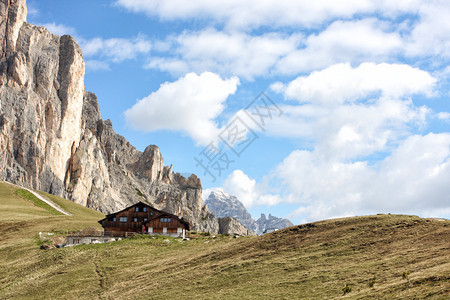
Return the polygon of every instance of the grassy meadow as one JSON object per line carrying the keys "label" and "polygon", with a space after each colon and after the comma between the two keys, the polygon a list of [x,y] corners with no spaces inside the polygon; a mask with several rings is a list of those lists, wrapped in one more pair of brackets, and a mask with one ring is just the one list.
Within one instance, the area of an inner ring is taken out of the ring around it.
{"label": "grassy meadow", "polygon": [[39,231],[56,235],[89,227],[100,227],[97,221],[105,215],[55,196],[42,193],[73,216],[65,216],[50,210],[8,184],[0,183],[0,299],[168,299],[172,297],[186,299],[411,299],[450,299],[450,221],[399,215],[380,215],[337,219],[296,226],[258,237],[252,237],[204,236],[186,241],[162,237],[137,237],[106,244],[86,245],[50,250],[40,250]]}

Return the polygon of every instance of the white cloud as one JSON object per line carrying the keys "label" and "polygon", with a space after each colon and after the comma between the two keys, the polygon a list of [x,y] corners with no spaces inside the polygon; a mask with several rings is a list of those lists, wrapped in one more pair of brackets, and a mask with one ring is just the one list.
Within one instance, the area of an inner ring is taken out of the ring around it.
{"label": "white cloud", "polygon": [[[411,34],[413,29],[409,28],[403,33],[401,24],[396,24],[389,21],[381,21],[375,18],[367,18],[362,20],[335,21],[322,30],[305,35],[299,31],[290,34],[275,32],[256,35],[235,31],[220,31],[210,28],[195,32],[185,32],[177,36],[172,36],[163,41],[156,42],[159,50],[164,49],[162,56],[154,56],[147,67],[155,68],[175,74],[181,74],[192,71],[196,72],[213,71],[226,76],[235,75],[248,79],[252,79],[257,76],[295,74],[322,69],[334,64],[343,63],[360,64],[364,62],[397,62],[402,55],[414,56],[426,62],[429,54],[429,50],[411,52],[413,48],[421,49],[421,43],[413,41]],[[437,56],[444,51],[445,47],[436,46],[432,49],[442,48],[441,52],[432,53]],[[444,40],[441,36],[435,43]],[[446,60],[435,63],[443,64]],[[423,49],[429,47],[424,45]]]}
{"label": "white cloud", "polygon": [[286,98],[296,100],[304,104],[299,106],[291,105],[280,106],[284,113],[281,117],[273,119],[266,128],[269,135],[290,137],[309,141],[310,145],[314,145],[318,153],[325,157],[339,157],[343,159],[353,159],[357,157],[371,155],[376,152],[388,151],[401,140],[409,135],[413,129],[419,129],[426,124],[426,118],[431,111],[426,106],[416,107],[409,97],[414,94],[432,95],[436,80],[426,72],[406,65],[365,63],[353,68],[348,64],[337,64],[321,71],[314,72],[307,76],[301,76],[286,84],[279,82],[271,86],[273,90],[283,94]]}
{"label": "white cloud", "polygon": [[383,63],[379,64],[369,63],[363,63],[354,69],[348,63],[344,64],[337,64],[320,71],[313,72],[307,76],[300,76],[286,85],[279,83],[272,86],[272,89],[278,92],[283,92],[287,99],[293,99],[303,102],[318,102],[330,104],[341,104],[347,102],[353,102],[358,99],[363,99],[375,93],[381,93],[384,97],[400,98],[409,95],[420,93],[430,96],[436,83],[436,79],[426,72],[408,65],[398,64],[389,64]]}
{"label": "white cloud", "polygon": [[295,34],[289,36],[276,33],[268,33],[258,36],[253,36],[243,33],[236,32],[230,33],[222,32],[212,29],[206,29],[198,32],[186,32],[176,37],[169,38],[165,47],[167,47],[167,43],[172,44],[174,57],[154,57],[147,67],[155,68],[177,74],[183,73],[189,71],[199,72],[208,71],[212,71],[227,75],[232,74],[250,79],[255,76],[259,76],[266,75],[277,62],[282,57],[295,50],[302,36]]}
{"label": "white cloud", "polygon": [[412,30],[406,38],[406,43],[405,50],[407,55],[412,56],[427,56],[429,55],[438,57],[441,60],[450,58],[450,7],[446,1],[437,1],[428,1],[421,3],[417,8],[420,18],[418,22],[412,26]]}
{"label": "white cloud", "polygon": [[108,71],[110,70],[110,66],[107,62],[103,61],[95,60],[86,60],[85,63],[86,69],[92,71]]}
{"label": "white cloud", "polygon": [[292,203],[297,203],[301,205],[296,214],[300,215],[307,220],[315,220],[331,217],[366,214],[379,212],[427,214],[437,216],[444,216],[444,210],[450,210],[450,186],[448,182],[450,175],[450,134],[429,134],[425,136],[414,135],[410,137],[401,143],[388,157],[374,165],[370,165],[368,161],[345,162],[333,159],[325,160],[315,151],[294,151],[278,166],[277,175],[287,184],[290,194],[287,200]]}
{"label": "white cloud", "polygon": [[98,57],[110,60],[113,62],[118,63],[129,59],[133,59],[140,55],[149,53],[151,49],[151,42],[143,36],[139,36],[130,39],[122,38],[115,38],[105,39],[101,38],[85,39],[80,39],[80,46],[82,47],[83,53],[86,57]]}
{"label": "white cloud", "polygon": [[235,0],[218,0],[214,1],[202,0],[193,0],[188,2],[179,0],[117,0],[116,4],[135,12],[142,12],[153,17],[158,17],[164,20],[176,20],[201,19],[212,20],[229,28],[247,29],[262,26],[278,27],[283,26],[297,26],[314,27],[333,19],[350,18],[358,14],[380,13],[385,15],[394,16],[402,12],[414,12],[418,1],[412,1],[408,0],[398,1],[344,0],[339,1],[329,0],[318,0],[314,1],[304,0],[270,0],[266,1],[250,0],[245,1]]}
{"label": "white cloud", "polygon": [[141,55],[145,55],[149,53],[152,47],[151,41],[145,36],[141,35],[131,38],[112,38],[106,39],[99,37],[87,39],[78,35],[75,28],[61,24],[57,24],[54,22],[40,25],[46,27],[51,32],[58,35],[70,35],[74,36],[82,49],[84,57],[86,58],[86,69],[93,71],[97,71],[101,70],[105,71],[110,70],[110,63],[119,63],[130,59],[134,59]]}
{"label": "white cloud", "polygon": [[192,73],[188,74],[174,82],[164,82],[157,91],[140,100],[131,108],[124,112],[127,121],[134,129],[138,129],[146,131],[167,130],[172,130],[181,132],[189,136],[200,145],[206,145],[213,141],[217,140],[219,132],[218,126],[214,119],[223,111],[225,101],[229,95],[234,94],[239,84],[239,80],[236,76],[228,79],[222,79],[219,75],[209,72],[205,72],[199,75]]}
{"label": "white cloud", "polygon": [[229,194],[237,197],[244,205],[247,209],[251,208],[254,204],[270,205],[274,205],[282,201],[278,195],[267,193],[262,185],[256,183],[256,180],[252,179],[241,170],[234,170],[226,179],[223,184],[222,188],[225,192]]}
{"label": "white cloud", "polygon": [[46,27],[50,32],[59,35],[76,35],[76,32],[74,28],[72,27],[61,24],[57,24],[54,22],[50,23],[49,23],[38,25],[41,26]]}
{"label": "white cloud", "polygon": [[310,71],[323,68],[336,63],[345,62],[360,63],[366,61],[384,61],[401,52],[403,48],[403,42],[400,34],[391,30],[389,23],[370,18],[356,21],[336,21],[319,33],[309,35],[303,42],[303,47],[299,48],[280,59],[276,67],[278,72],[282,74],[294,74],[301,72]]}
{"label": "white cloud", "polygon": [[441,120],[446,120],[450,121],[450,113],[448,112],[440,112],[437,114],[437,118]]}
{"label": "white cloud", "polygon": [[[118,0],[116,4],[135,12],[142,12],[167,20],[213,19],[216,23],[207,23],[220,29],[203,29],[196,32],[185,32],[162,41],[156,41],[157,46],[155,50],[162,52],[161,57],[154,56],[147,66],[180,75],[189,72],[213,71],[224,76],[236,75],[248,79],[252,79],[257,76],[298,74],[324,68],[337,63],[359,64],[365,62],[398,62],[405,58],[416,58],[416,64],[446,65],[450,56],[450,7],[442,1],[378,1],[362,0],[330,1],[326,0],[314,1],[208,1],[202,0],[185,2],[176,0],[158,1]],[[257,33],[251,30],[261,26],[269,26],[274,32]]]}

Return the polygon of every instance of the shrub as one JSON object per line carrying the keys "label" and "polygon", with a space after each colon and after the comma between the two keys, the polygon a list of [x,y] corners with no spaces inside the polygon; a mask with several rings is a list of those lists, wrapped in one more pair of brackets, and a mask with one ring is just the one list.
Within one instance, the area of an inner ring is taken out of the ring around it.
{"label": "shrub", "polygon": [[137,188],[135,188],[136,191],[138,196],[145,197],[143,193]]}
{"label": "shrub", "polygon": [[410,271],[405,271],[404,273],[403,271],[402,278],[407,280],[409,286],[411,286],[411,282],[409,277],[410,273]]}
{"label": "shrub", "polygon": [[375,274],[373,278],[369,280],[369,287],[372,287],[370,288],[374,287],[374,286],[376,282],[376,276]]}
{"label": "shrub", "polygon": [[344,288],[342,290],[344,295],[346,295],[346,294],[351,292],[352,290],[352,289],[347,283]]}

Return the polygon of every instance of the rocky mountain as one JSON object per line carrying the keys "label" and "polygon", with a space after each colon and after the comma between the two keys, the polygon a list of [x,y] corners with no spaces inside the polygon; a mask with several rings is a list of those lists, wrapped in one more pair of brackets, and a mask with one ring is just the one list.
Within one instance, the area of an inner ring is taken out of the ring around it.
{"label": "rocky mountain", "polygon": [[242,223],[245,227],[258,234],[262,234],[267,230],[282,229],[293,225],[288,219],[275,217],[270,214],[268,219],[263,213],[260,218],[255,221],[248,212],[242,203],[234,196],[228,194],[220,190],[216,191],[212,191],[206,200],[205,203],[213,214],[219,218],[231,217]]}
{"label": "rocky mountain", "polygon": [[26,22],[27,9],[25,0],[0,0],[0,153],[0,179],[61,196],[88,207],[107,213],[119,210],[138,201],[144,201],[160,209],[183,217],[192,224],[192,229],[219,233],[219,222],[203,203],[201,180],[193,173],[188,179],[174,172],[172,166],[166,167],[158,146],[150,145],[141,153],[123,137],[114,131],[111,121],[102,119],[95,94],[85,91],[84,80],[85,69],[82,51],[74,39],[69,35],[60,36],[50,33],[46,28],[35,26]]}
{"label": "rocky mountain", "polygon": [[247,228],[251,230],[256,230],[255,222],[242,203],[234,196],[232,196],[220,190],[216,191],[212,191],[206,200],[205,203],[214,215],[215,214],[218,218],[231,217],[239,221],[243,225]]}
{"label": "rocky mountain", "polygon": [[261,214],[261,216],[258,220],[254,221],[256,222],[256,226],[259,232],[263,233],[281,229],[295,225],[292,222],[285,218],[280,218],[273,216],[270,213],[267,219],[265,215],[266,214]]}

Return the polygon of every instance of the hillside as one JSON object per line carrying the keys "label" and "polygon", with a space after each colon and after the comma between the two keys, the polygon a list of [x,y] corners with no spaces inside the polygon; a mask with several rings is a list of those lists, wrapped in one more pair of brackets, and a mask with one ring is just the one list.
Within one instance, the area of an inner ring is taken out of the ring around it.
{"label": "hillside", "polygon": [[[38,232],[58,232],[96,226],[101,214],[52,195],[52,200],[74,216],[56,215],[19,196],[13,187],[0,182],[0,228],[2,232],[0,247],[0,298],[17,299],[93,298],[110,299],[142,299],[178,297],[189,299],[223,299],[262,298],[289,299],[302,298],[309,299],[326,298],[379,299],[416,299],[420,298],[441,299],[450,297],[450,220],[423,219],[413,216],[391,215],[378,215],[330,220],[292,227],[259,237],[243,237],[236,239],[226,236],[220,236],[215,239],[207,236],[184,242],[172,239],[146,237],[125,240],[108,244],[88,245],[52,250],[40,250],[37,241]],[[411,287],[402,276],[403,272],[409,272]],[[343,288],[347,283],[352,291],[343,296]],[[369,282],[376,275],[374,287],[369,287]]]}

